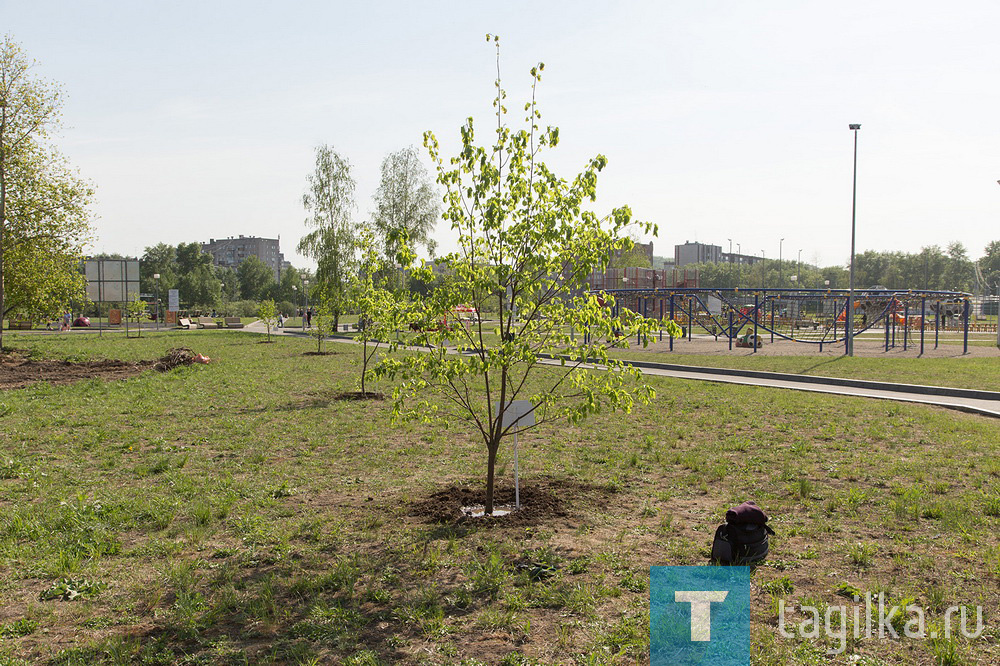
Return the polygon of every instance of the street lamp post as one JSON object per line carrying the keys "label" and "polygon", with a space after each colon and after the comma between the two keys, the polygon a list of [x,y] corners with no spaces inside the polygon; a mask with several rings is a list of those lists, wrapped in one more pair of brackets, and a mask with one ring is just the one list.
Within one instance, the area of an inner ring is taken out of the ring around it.
{"label": "street lamp post", "polygon": [[308,290],[309,280],[303,280],[303,289],[304,295],[305,307],[303,311],[303,331],[306,332],[306,321],[308,310]]}
{"label": "street lamp post", "polygon": [[[797,299],[793,302],[795,303],[793,316],[797,319],[801,318],[799,308],[799,300]],[[798,275],[793,275],[789,277],[793,287],[793,288],[797,287]],[[795,325],[793,321],[791,330],[794,338]]]}
{"label": "street lamp post", "polygon": [[784,238],[779,239],[779,287],[783,287],[783,276],[782,259],[783,255],[782,253],[783,247],[782,249]]}
{"label": "street lamp post", "polygon": [[854,132],[854,157],[852,203],[851,246],[849,284],[849,298],[846,311],[846,335],[845,354],[854,357],[853,319],[854,307],[855,273],[855,250],[856,228],[856,193],[857,171],[857,150],[858,132],[861,126],[860,124],[849,124],[849,129]]}
{"label": "street lamp post", "polygon": [[766,279],[765,281],[766,273],[765,265],[766,261],[765,250],[761,249],[762,257],[761,266],[762,288],[763,290],[766,286]]}
{"label": "street lamp post", "polygon": [[799,249],[798,252],[797,273],[797,275],[801,275],[801,255],[802,249]]}
{"label": "street lamp post", "polygon": [[729,243],[729,263],[732,263],[732,248],[733,242],[731,238],[727,239]]}
{"label": "street lamp post", "polygon": [[155,327],[158,332],[159,325],[159,287],[160,273],[154,273],[153,278],[156,282],[156,292],[154,306],[154,311]]}

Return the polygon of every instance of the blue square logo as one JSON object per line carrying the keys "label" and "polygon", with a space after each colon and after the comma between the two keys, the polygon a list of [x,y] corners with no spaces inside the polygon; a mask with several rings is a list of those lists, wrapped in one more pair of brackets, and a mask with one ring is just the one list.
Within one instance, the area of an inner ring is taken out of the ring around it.
{"label": "blue square logo", "polygon": [[751,652],[751,568],[739,566],[727,567],[711,566],[677,567],[650,567],[650,666],[749,666]]}

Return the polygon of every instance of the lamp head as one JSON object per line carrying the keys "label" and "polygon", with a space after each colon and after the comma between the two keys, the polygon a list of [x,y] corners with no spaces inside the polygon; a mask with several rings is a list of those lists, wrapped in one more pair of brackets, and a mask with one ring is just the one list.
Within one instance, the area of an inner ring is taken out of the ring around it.
{"label": "lamp head", "polygon": [[861,126],[860,124],[849,124],[849,129],[852,130],[859,130]]}

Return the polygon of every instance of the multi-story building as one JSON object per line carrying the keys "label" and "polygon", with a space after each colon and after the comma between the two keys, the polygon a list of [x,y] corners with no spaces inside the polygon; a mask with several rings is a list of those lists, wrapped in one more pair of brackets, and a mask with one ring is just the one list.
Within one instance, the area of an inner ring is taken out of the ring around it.
{"label": "multi-story building", "polygon": [[279,239],[271,239],[256,237],[246,237],[241,235],[236,238],[212,239],[207,243],[202,243],[202,250],[212,256],[214,265],[236,268],[242,261],[250,256],[256,256],[274,271],[276,280],[280,279],[281,271],[290,267],[290,263],[285,261],[279,247]]}
{"label": "multi-story building", "polygon": [[702,244],[704,243],[687,241],[682,245],[675,245],[674,263],[676,267],[681,267],[689,264],[712,263],[720,263],[722,254],[722,248],[716,245]]}
{"label": "multi-story building", "polygon": [[690,264],[711,263],[731,263],[747,265],[757,264],[762,258],[758,256],[723,252],[721,246],[687,241],[682,245],[675,245],[674,266],[679,267]]}

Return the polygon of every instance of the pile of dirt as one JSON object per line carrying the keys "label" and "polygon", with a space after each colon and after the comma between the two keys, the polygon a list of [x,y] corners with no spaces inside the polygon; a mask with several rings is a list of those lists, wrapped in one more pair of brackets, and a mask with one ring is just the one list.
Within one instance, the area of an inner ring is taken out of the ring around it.
{"label": "pile of dirt", "polygon": [[19,351],[7,351],[0,355],[0,390],[20,389],[38,382],[46,382],[52,384],[67,384],[88,379],[100,379],[108,381],[126,379],[137,375],[146,370],[153,364],[149,361],[133,362],[114,360],[104,360],[76,362],[57,360],[36,360]]}
{"label": "pile of dirt", "polygon": [[164,356],[157,360],[153,366],[158,371],[165,372],[181,365],[192,365],[195,361],[196,353],[189,348],[183,347],[171,348]]}
{"label": "pile of dirt", "polygon": [[[570,516],[570,503],[594,506],[607,506],[609,498],[613,492],[603,487],[562,479],[533,479],[522,481],[520,489],[520,510],[512,511],[506,515],[473,517],[465,508],[484,505],[485,497],[485,485],[482,481],[470,486],[456,485],[434,492],[429,496],[412,504],[408,515],[430,522],[458,525],[521,526],[533,525],[549,519]],[[515,488],[506,486],[494,488],[494,509],[513,509],[515,502]]]}

